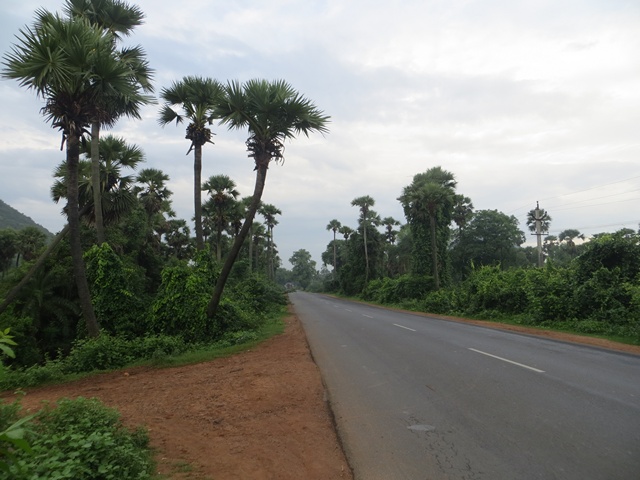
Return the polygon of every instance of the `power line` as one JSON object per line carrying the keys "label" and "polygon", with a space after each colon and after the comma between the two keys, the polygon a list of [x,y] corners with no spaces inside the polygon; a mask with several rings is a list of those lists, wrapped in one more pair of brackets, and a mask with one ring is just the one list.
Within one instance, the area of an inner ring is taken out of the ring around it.
{"label": "power line", "polygon": [[560,195],[552,197],[543,198],[542,201],[547,200],[573,195],[600,188],[624,182],[635,179],[640,178],[640,175],[636,176],[625,179],[597,186],[592,187],[582,190],[570,193]]}
{"label": "power line", "polygon": [[[640,178],[640,175],[632,177],[592,187],[574,192],[559,195],[551,197],[547,197],[538,201],[543,201],[555,199],[573,195],[584,192],[597,189],[616,184],[621,183]],[[529,205],[521,206],[506,213],[508,214],[512,214],[522,209],[529,208],[531,204],[527,204]],[[606,198],[604,197],[597,197],[600,198]],[[631,193],[630,191],[625,193]],[[588,199],[583,201],[589,201]],[[616,193],[612,195],[617,195]],[[589,200],[594,200],[593,198]],[[555,206],[551,208],[556,208]]]}
{"label": "power line", "polygon": [[[587,199],[581,200],[574,202],[566,204],[561,205],[557,205],[548,207],[550,209],[556,209],[589,201],[597,200],[605,198],[608,198],[621,195],[625,195],[630,193],[634,193],[640,191],[640,189],[636,189],[628,191],[613,194]],[[622,201],[628,201],[626,200],[619,200]]]}

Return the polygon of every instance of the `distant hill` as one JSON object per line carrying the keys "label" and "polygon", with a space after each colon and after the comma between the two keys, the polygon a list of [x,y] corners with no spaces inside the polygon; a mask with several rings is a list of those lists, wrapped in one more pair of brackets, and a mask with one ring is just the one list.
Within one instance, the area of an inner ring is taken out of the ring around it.
{"label": "distant hill", "polygon": [[36,223],[29,217],[23,214],[0,199],[0,229],[11,228],[19,230],[29,226],[34,226],[46,233],[48,237],[52,237],[54,235],[44,227]]}

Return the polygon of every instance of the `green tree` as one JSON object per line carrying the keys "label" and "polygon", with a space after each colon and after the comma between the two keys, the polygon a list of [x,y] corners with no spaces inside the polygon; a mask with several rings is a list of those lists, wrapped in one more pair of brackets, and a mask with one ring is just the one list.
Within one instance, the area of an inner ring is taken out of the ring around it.
{"label": "green tree", "polygon": [[168,209],[168,201],[173,193],[165,186],[170,177],[160,170],[151,168],[147,168],[140,171],[136,177],[136,181],[139,185],[135,187],[135,191],[150,219],[155,215]]}
{"label": "green tree", "polygon": [[381,222],[385,229],[384,234],[386,242],[384,256],[384,269],[388,276],[393,276],[393,265],[394,263],[392,259],[396,241],[399,231],[393,228],[400,225],[400,222],[392,217],[385,217]]}
{"label": "green tree", "polygon": [[117,92],[119,97],[136,98],[141,96],[140,86],[131,81],[133,73],[129,64],[122,62],[116,49],[113,35],[83,21],[62,18],[41,9],[36,12],[35,26],[22,29],[10,53],[4,59],[3,77],[19,80],[21,85],[33,90],[46,101],[41,111],[54,127],[62,131],[64,146],[66,142],[66,159],[68,175],[67,196],[67,214],[70,228],[71,248],[75,277],[83,313],[90,336],[98,336],[99,325],[93,309],[85,272],[80,235],[80,219],[78,199],[78,174],[80,138],[84,135],[92,121],[100,116],[100,110],[105,105],[99,100],[102,92],[108,91]]}
{"label": "green tree", "polygon": [[466,226],[473,216],[474,208],[473,204],[470,198],[460,194],[456,194],[454,197],[454,201],[452,217],[453,222],[458,226],[458,230],[460,231]]}
{"label": "green tree", "polygon": [[348,240],[349,238],[353,233],[353,229],[345,225],[343,225],[343,226],[339,228],[339,231],[343,236],[345,240]]}
{"label": "green tree", "polygon": [[326,227],[326,231],[333,231],[333,272],[335,277],[336,271],[337,262],[336,253],[336,234],[342,226],[340,222],[336,219],[332,219]]}
{"label": "green tree", "polygon": [[221,262],[222,254],[222,234],[228,227],[237,202],[236,201],[239,193],[236,189],[236,184],[228,175],[213,175],[202,186],[202,190],[209,194],[209,198],[202,207],[206,217],[210,219],[216,234],[216,259]]}
{"label": "green tree", "polygon": [[294,252],[289,261],[292,265],[293,277],[296,283],[304,289],[306,289],[312,281],[316,275],[316,262],[312,258],[310,253],[306,249],[301,249]]}
{"label": "green tree", "polygon": [[215,116],[232,129],[248,128],[249,137],[246,143],[250,158],[254,158],[256,175],[254,190],[244,223],[229,252],[216,283],[207,311],[208,317],[213,317],[217,310],[226,282],[243,243],[248,233],[260,204],[266,180],[267,171],[272,160],[284,161],[284,142],[300,134],[308,135],[316,131],[323,133],[328,131],[327,125],[329,118],[310,101],[304,97],[284,81],[250,80],[243,84],[236,81],[228,83],[224,89],[224,99],[218,105]]}
{"label": "green tree", "polygon": [[[99,162],[100,180],[97,185],[100,193],[101,201],[102,222],[107,225],[118,221],[132,209],[135,202],[135,195],[132,190],[134,181],[133,176],[123,174],[124,169],[134,170],[144,159],[144,153],[137,145],[127,144],[123,138],[108,135],[100,139]],[[82,216],[86,223],[96,225],[98,210],[95,205],[94,189],[96,185],[94,181],[91,151],[81,145],[80,153],[85,155],[86,159],[78,161],[78,195],[80,208],[88,208],[87,214]],[[64,162],[56,168],[54,175],[56,180],[51,188],[52,199],[57,203],[62,199],[67,197],[68,170]]]}
{"label": "green tree", "polygon": [[466,227],[457,234],[451,253],[455,270],[461,278],[466,277],[473,267],[499,265],[503,270],[516,265],[518,248],[525,240],[524,232],[519,229],[519,223],[516,217],[507,215],[496,210],[478,210]]}
{"label": "green tree", "polygon": [[18,234],[13,228],[8,228],[0,230],[0,269],[4,275],[4,274],[10,267],[14,258],[19,251],[18,242]]}
{"label": "green tree", "polygon": [[447,250],[450,239],[450,225],[452,220],[456,182],[453,174],[439,167],[433,167],[425,172],[414,176],[412,184],[403,189],[403,193],[399,198],[412,231],[414,252],[414,258],[413,273],[419,275],[431,274],[434,279],[434,283],[436,290],[440,288],[442,273],[448,274],[448,254]]}
{"label": "green tree", "polygon": [[[102,126],[108,127],[114,125],[120,116],[125,116],[140,119],[140,106],[152,102],[152,97],[140,96],[131,97],[114,90],[105,90],[96,98],[96,102],[102,104],[102,108],[97,109],[96,116],[92,119],[90,156],[92,165],[91,172],[96,234],[98,244],[104,243],[105,239],[102,203],[100,156],[100,130]],[[137,6],[131,6],[119,0],[66,0],[65,10],[71,19],[84,19],[93,25],[110,33],[115,43],[122,36],[129,36],[135,27],[143,24],[144,14]],[[152,80],[152,72],[149,68],[143,50],[139,47],[127,48],[117,52],[120,61],[126,63],[131,69],[130,81],[149,93],[153,92]]]}
{"label": "green tree", "polygon": [[160,95],[165,102],[161,109],[159,121],[160,125],[164,126],[175,121],[177,124],[188,121],[185,138],[191,142],[187,155],[194,151],[194,209],[196,244],[197,250],[202,250],[204,246],[202,222],[201,182],[202,160],[202,147],[207,143],[213,144],[212,137],[213,133],[209,127],[217,117],[215,111],[220,101],[223,90],[219,82],[213,79],[196,76],[186,76],[180,81],[173,83],[171,87],[162,89]]}
{"label": "green tree", "polygon": [[559,233],[558,240],[566,245],[569,254],[574,258],[578,253],[578,245],[575,243],[575,239],[584,240],[585,236],[576,229],[566,229]]}
{"label": "green tree", "polygon": [[18,257],[21,256],[24,261],[30,261],[36,258],[37,254],[45,245],[47,238],[46,234],[40,229],[34,226],[28,226],[17,232],[17,243]]}
{"label": "green tree", "polygon": [[367,232],[370,219],[370,208],[375,205],[375,200],[368,195],[355,198],[350,205],[359,207],[360,215],[360,224],[362,228],[365,260],[365,285],[368,281],[370,276],[370,267],[368,251]]}
{"label": "green tree", "polygon": [[268,278],[274,281],[275,277],[274,253],[273,230],[278,223],[276,219],[276,215],[282,215],[282,211],[273,205],[263,203],[259,209],[259,213],[264,217],[267,229],[268,253]]}

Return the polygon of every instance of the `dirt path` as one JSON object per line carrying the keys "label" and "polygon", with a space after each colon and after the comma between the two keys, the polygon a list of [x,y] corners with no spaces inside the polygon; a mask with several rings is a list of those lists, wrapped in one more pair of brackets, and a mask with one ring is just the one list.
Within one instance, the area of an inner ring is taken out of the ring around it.
{"label": "dirt path", "polygon": [[43,400],[53,401],[62,397],[97,397],[106,404],[119,409],[126,425],[147,425],[152,445],[157,451],[159,471],[172,479],[259,480],[301,480],[352,479],[352,475],[336,435],[319,371],[311,357],[304,333],[297,318],[291,314],[286,320],[285,332],[241,354],[196,365],[165,369],[140,368],[100,375],[67,384],[30,390],[22,400],[23,409],[38,410]]}

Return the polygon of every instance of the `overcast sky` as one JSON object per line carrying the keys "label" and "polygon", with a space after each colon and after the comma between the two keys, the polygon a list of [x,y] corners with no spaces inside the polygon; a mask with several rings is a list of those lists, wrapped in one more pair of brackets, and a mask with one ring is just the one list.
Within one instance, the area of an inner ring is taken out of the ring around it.
{"label": "overcast sky", "polygon": [[[380,217],[392,216],[405,223],[398,197],[416,174],[438,165],[455,174],[458,192],[470,197],[476,209],[495,209],[518,218],[524,231],[527,211],[539,204],[552,215],[551,235],[572,227],[588,235],[623,228],[638,229],[640,192],[640,3],[636,0],[521,0],[512,1],[412,0],[273,0],[267,1],[144,0],[137,2],[147,19],[125,43],[143,45],[155,74],[156,91],[189,74],[220,79],[284,79],[331,117],[330,134],[296,139],[287,144],[285,165],[270,167],[263,200],[283,210],[273,236],[285,263],[295,250],[306,248],[318,262],[332,236],[325,227],[332,218],[354,228],[359,214],[350,201],[365,194],[373,197]],[[14,81],[0,82],[0,198],[55,233],[65,222],[49,194],[54,167],[65,157],[59,150],[61,137],[40,116],[41,101]],[[112,131],[144,149],[147,167],[159,168],[169,175],[174,208],[181,219],[193,218],[193,157],[185,155],[189,147],[182,126],[158,127],[158,105],[145,108],[143,121],[120,121]],[[242,196],[253,193],[254,168],[244,149],[245,132],[230,132],[216,125],[215,144],[203,148],[203,178],[225,173],[235,180]],[[2,0],[0,7],[0,51],[7,53],[19,29],[32,22],[34,9],[61,10],[63,1]]]}

